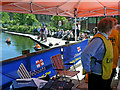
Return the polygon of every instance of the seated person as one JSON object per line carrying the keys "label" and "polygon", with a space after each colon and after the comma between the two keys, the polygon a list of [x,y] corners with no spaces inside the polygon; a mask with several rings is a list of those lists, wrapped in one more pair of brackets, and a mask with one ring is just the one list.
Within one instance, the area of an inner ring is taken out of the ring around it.
{"label": "seated person", "polygon": [[71,40],[72,37],[73,39],[73,35],[72,31],[68,31],[71,33],[67,36],[67,40]]}
{"label": "seated person", "polygon": [[79,36],[79,40],[82,40],[84,38],[83,33],[80,33]]}
{"label": "seated person", "polygon": [[59,33],[58,38],[62,38],[62,37],[64,33],[63,29],[61,29]]}
{"label": "seated person", "polygon": [[84,33],[84,39],[88,39],[89,37],[90,36],[86,33]]}
{"label": "seated person", "polygon": [[62,38],[64,40],[65,39],[70,40],[68,39],[72,38],[72,34],[68,29],[65,34]]}

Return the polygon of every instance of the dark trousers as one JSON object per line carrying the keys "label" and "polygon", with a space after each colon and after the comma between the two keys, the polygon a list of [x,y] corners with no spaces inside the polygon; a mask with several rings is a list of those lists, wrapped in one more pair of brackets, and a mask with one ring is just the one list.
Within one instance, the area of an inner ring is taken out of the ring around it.
{"label": "dark trousers", "polygon": [[[110,79],[108,79],[107,87],[110,87],[112,80],[115,75],[116,71],[116,69],[115,67],[112,71],[112,73]],[[110,90],[112,90],[111,87]]]}
{"label": "dark trousers", "polygon": [[110,86],[108,82],[110,82],[108,80],[104,80],[102,79],[102,75],[99,75],[91,73],[91,74],[88,75],[88,90],[111,90]]}

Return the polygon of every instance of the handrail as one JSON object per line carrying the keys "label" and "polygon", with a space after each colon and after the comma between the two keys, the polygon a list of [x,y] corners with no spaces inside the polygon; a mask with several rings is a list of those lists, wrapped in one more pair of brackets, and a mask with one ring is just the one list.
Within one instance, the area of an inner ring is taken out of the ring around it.
{"label": "handrail", "polygon": [[25,58],[26,57],[35,55],[41,53],[51,50],[55,48],[58,48],[56,47],[53,48],[45,49],[41,51],[38,51],[30,53],[20,56],[13,58],[7,59],[3,61],[0,61],[0,63],[6,62],[9,61],[13,61],[19,59]]}
{"label": "handrail", "polygon": [[[3,62],[14,61],[15,60],[21,59],[26,57],[33,56],[33,55],[40,54],[40,53],[43,53],[50,50],[55,49],[55,48],[62,47],[62,48],[67,46],[71,46],[71,45],[77,44],[83,41],[78,41],[73,43],[70,43],[65,45],[57,46],[56,47],[48,48],[48,49],[45,49],[40,51],[36,51],[36,52],[29,53],[24,55],[26,55],[18,56],[18,57],[10,58],[10,59],[7,59],[3,61],[0,61],[0,63],[3,63]],[[83,40],[84,41],[84,40]]]}
{"label": "handrail", "polygon": [[77,44],[83,41],[78,41],[74,43],[65,44],[67,45],[62,45],[61,47],[71,46],[72,45]]}

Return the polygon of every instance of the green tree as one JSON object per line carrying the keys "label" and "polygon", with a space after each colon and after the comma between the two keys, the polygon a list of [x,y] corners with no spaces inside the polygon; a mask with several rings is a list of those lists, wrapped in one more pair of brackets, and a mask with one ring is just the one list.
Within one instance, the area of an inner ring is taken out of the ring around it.
{"label": "green tree", "polygon": [[29,25],[33,25],[33,22],[38,22],[38,20],[37,20],[35,15],[31,14],[28,14],[25,19],[26,24]]}
{"label": "green tree", "polygon": [[34,23],[32,22],[38,22],[38,20],[37,20],[35,15],[31,14],[24,14],[18,13],[14,13],[14,20],[21,25],[26,25],[24,24],[31,25]]}
{"label": "green tree", "polygon": [[67,30],[72,30],[72,25],[74,25],[70,22],[68,22],[66,23],[64,28]]}
{"label": "green tree", "polygon": [[67,21],[66,17],[60,16],[56,16],[58,15],[54,16],[50,19],[54,22],[54,25],[57,29],[58,27],[58,22],[61,21],[63,25],[60,27],[58,28],[64,28],[66,26],[64,26]]}
{"label": "green tree", "polygon": [[24,25],[25,23],[25,19],[27,15],[27,14],[15,13],[14,14],[13,18],[16,22],[17,23],[21,24],[19,25]]}
{"label": "green tree", "polygon": [[6,12],[0,12],[1,14],[0,15],[3,15],[1,16],[2,20],[2,24],[3,23],[7,24],[10,20],[10,17],[8,13]]}

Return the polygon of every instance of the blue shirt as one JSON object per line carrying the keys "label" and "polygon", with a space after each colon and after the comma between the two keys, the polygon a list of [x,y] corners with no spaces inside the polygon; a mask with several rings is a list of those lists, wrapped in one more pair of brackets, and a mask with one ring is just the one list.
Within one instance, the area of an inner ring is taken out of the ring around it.
{"label": "blue shirt", "polygon": [[[100,75],[102,75],[102,64],[101,64],[97,62],[96,63],[95,65],[94,59],[91,63],[90,57],[94,56],[98,61],[102,61],[104,57],[106,49],[105,51],[105,48],[104,43],[102,39],[100,38],[94,38],[89,44],[83,51],[81,55],[81,59],[83,67],[86,71],[87,72],[93,71],[92,72],[92,73]],[[98,32],[100,33],[106,37],[106,39],[108,39],[108,35],[104,33]]]}

